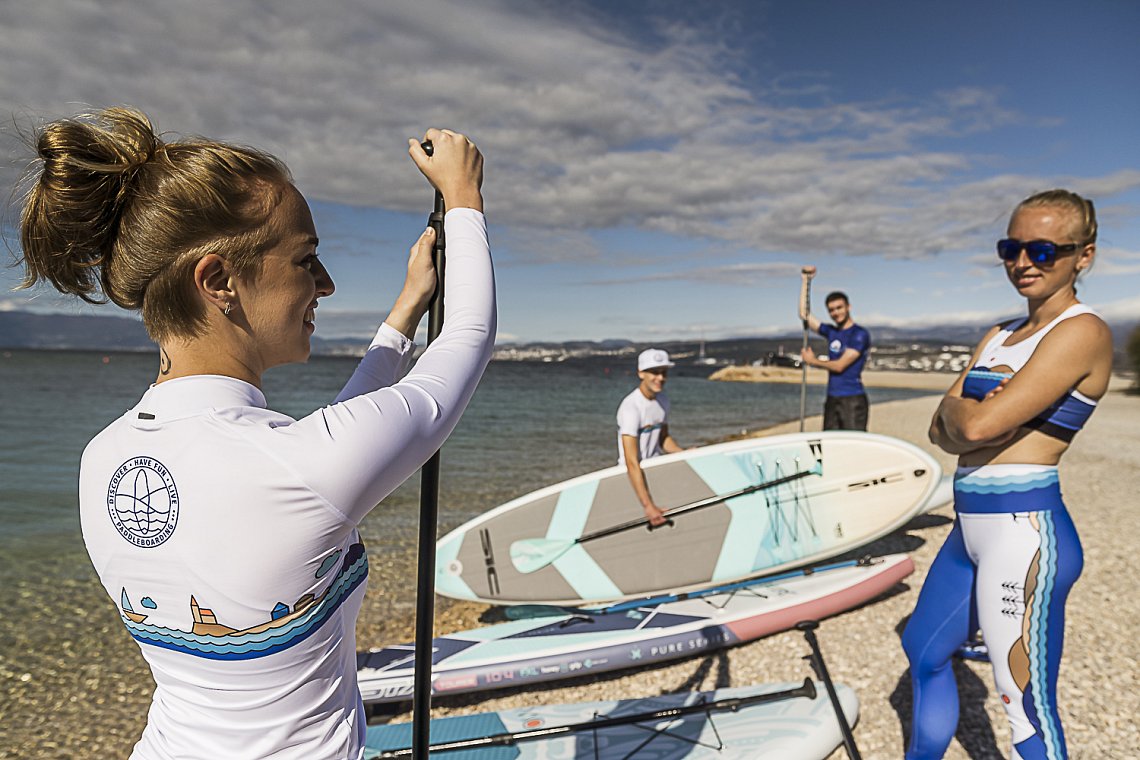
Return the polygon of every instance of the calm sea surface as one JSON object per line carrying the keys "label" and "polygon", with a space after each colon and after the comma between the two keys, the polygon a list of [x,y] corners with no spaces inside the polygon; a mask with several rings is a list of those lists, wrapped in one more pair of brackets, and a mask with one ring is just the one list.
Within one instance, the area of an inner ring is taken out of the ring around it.
{"label": "calm sea surface", "polygon": [[[0,584],[25,588],[50,586],[57,580],[90,576],[79,532],[76,487],[79,457],[87,441],[111,420],[133,405],[156,374],[154,355],[10,351],[0,355]],[[555,363],[493,362],[458,428],[442,450],[440,533],[522,493],[616,463],[616,406],[637,383],[629,358],[620,361],[596,359]],[[705,444],[798,417],[799,385],[708,382],[709,368],[678,367],[670,375],[667,391],[672,403],[670,429],[684,446]],[[356,364],[351,358],[315,358],[308,364],[278,368],[265,376],[265,391],[270,407],[296,417],[306,415],[334,398]],[[414,476],[370,515],[362,529],[367,539],[394,553],[414,552],[418,503],[418,476]],[[921,392],[872,389],[872,402],[917,396]],[[823,400],[822,388],[808,388],[808,414],[818,414]]]}

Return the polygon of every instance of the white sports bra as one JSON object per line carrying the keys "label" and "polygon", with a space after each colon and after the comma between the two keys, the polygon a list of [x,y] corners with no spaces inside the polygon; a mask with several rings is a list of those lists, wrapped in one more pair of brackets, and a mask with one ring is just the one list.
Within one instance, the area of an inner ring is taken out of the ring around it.
{"label": "white sports bra", "polygon": [[[1027,318],[1008,323],[987,343],[980,355],[978,363],[967,373],[962,390],[964,397],[981,400],[1003,381],[1024,367],[1045,335],[1061,321],[1082,314],[1097,314],[1091,307],[1078,303],[1069,307],[1043,327],[1028,337],[1012,345],[1004,345],[1005,340],[1025,322]],[[1024,426],[1067,442],[1083,427],[1098,403],[1074,389],[1070,390]],[[1004,365],[1009,367],[1009,372],[997,372],[991,368]]]}
{"label": "white sports bra", "polygon": [[1008,366],[1013,373],[1023,368],[1043,338],[1058,324],[1066,319],[1083,314],[1096,314],[1095,310],[1084,304],[1078,303],[1072,305],[1036,332],[1012,345],[1003,345],[1010,335],[1024,324],[1028,317],[1010,322],[987,343],[979,358],[977,366],[989,368],[1004,365]]}

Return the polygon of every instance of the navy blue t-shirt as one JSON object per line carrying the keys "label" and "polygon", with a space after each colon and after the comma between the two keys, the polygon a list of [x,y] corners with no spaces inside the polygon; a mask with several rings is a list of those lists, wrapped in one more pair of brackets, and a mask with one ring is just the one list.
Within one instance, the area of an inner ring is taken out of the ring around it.
{"label": "navy blue t-shirt", "polygon": [[829,373],[827,396],[839,397],[859,395],[865,392],[861,379],[861,374],[863,370],[871,343],[869,331],[857,325],[841,330],[832,325],[820,323],[819,333],[828,340],[828,359],[835,362],[849,347],[861,353],[853,363],[840,373]]}

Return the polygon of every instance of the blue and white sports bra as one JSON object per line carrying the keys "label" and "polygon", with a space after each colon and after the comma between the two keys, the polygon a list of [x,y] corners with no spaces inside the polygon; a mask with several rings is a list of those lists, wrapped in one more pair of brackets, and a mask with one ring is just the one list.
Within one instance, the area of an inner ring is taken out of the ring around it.
{"label": "blue and white sports bra", "polygon": [[[1004,344],[1013,332],[1023,325],[1027,318],[1012,321],[1004,326],[986,345],[980,355],[979,362],[967,373],[963,388],[963,397],[981,400],[1003,380],[1012,376],[1027,363],[1040,342],[1049,331],[1063,320],[1082,314],[1097,314],[1091,307],[1079,303],[1071,306],[1038,331],[1023,340],[1008,346]],[[1023,425],[1064,441],[1069,442],[1084,425],[1096,407],[1097,402],[1072,389],[1037,416]],[[1010,367],[1014,372],[995,372],[989,368],[1004,365]]]}

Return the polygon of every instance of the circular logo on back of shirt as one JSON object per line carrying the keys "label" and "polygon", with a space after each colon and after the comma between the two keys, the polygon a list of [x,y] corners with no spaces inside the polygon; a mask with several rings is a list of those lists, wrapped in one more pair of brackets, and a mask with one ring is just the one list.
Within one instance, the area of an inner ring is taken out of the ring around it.
{"label": "circular logo on back of shirt", "polygon": [[172,475],[166,467],[152,457],[140,456],[128,460],[117,468],[109,483],[107,496],[108,514],[119,533],[129,542],[141,548],[155,547],[169,539],[176,527],[179,503],[178,494]]}

